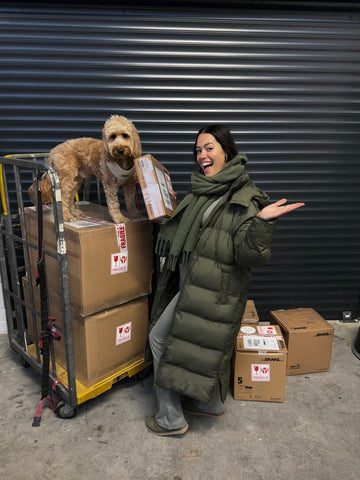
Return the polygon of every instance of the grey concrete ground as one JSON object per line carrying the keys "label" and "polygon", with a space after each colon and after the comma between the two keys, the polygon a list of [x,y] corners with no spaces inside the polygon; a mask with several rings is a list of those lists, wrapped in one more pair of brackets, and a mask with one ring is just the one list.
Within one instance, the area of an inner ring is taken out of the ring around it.
{"label": "grey concrete ground", "polygon": [[145,428],[144,419],[155,410],[151,373],[142,383],[135,379],[127,379],[115,384],[111,390],[80,406],[77,416],[69,421],[56,417],[49,408],[44,409],[40,427],[32,428],[32,421],[40,396],[41,385],[39,376],[31,369],[25,369],[13,351],[9,347],[7,335],[0,335],[0,480],[69,479],[78,480],[233,480],[360,480],[360,413],[359,406],[360,384],[360,362],[351,351],[359,325],[330,322],[336,327],[330,372],[287,377],[285,403],[278,403],[234,401],[230,394],[226,401],[226,415],[220,419],[189,417],[190,429],[182,438],[152,436]]}

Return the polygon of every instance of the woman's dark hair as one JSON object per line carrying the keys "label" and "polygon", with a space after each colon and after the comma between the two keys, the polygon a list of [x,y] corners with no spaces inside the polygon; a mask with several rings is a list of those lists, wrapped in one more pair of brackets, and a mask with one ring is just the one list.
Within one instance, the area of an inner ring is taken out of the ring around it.
{"label": "woman's dark hair", "polygon": [[196,148],[197,144],[197,140],[200,134],[207,133],[213,135],[216,140],[222,147],[226,155],[227,161],[229,161],[234,158],[238,151],[233,138],[228,128],[223,125],[219,124],[217,125],[209,125],[201,128],[197,134],[194,145],[193,149],[193,153],[195,161],[197,157]]}

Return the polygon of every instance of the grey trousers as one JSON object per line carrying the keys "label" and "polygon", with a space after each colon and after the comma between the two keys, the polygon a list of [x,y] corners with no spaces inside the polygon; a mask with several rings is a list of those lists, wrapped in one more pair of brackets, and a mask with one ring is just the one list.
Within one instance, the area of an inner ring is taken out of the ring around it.
{"label": "grey trousers", "polygon": [[[184,416],[181,404],[180,398],[175,392],[156,386],[155,391],[158,409],[155,415],[155,420],[161,427],[169,429],[179,429],[185,426],[187,422]],[[168,333],[172,323],[174,311],[179,297],[179,291],[168,305],[152,329],[149,336],[149,342],[153,356],[154,377],[156,377],[160,360]],[[217,388],[209,404],[198,401],[194,401],[194,406],[200,410],[205,412],[218,414],[224,412],[224,404],[221,399],[219,386]]]}

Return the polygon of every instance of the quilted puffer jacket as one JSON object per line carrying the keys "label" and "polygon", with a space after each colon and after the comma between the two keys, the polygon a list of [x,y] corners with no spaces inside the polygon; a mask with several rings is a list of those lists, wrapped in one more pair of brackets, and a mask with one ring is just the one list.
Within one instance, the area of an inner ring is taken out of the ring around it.
{"label": "quilted puffer jacket", "polygon": [[[251,267],[261,266],[269,260],[271,253],[270,245],[276,221],[264,221],[255,215],[268,203],[268,197],[250,181],[231,196],[225,195],[211,214],[202,229],[196,246],[190,257],[186,275],[174,314],[173,321],[160,362],[155,384],[174,391],[179,394],[205,402],[210,401],[215,388],[219,381],[222,399],[225,399],[229,384],[230,372],[230,361],[235,340],[238,333],[247,298],[247,293],[251,277]],[[179,271],[171,272],[165,268],[159,280],[154,300],[149,326],[150,330],[169,302],[178,291]]]}

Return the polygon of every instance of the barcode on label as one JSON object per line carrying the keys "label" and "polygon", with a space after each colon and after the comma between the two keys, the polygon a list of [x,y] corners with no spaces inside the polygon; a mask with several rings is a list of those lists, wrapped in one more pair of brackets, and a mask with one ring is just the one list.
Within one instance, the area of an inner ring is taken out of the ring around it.
{"label": "barcode on label", "polygon": [[273,350],[278,351],[279,349],[278,343],[275,337],[264,337],[252,335],[250,336],[246,336],[246,334],[243,338],[244,346],[245,349],[262,350]]}

